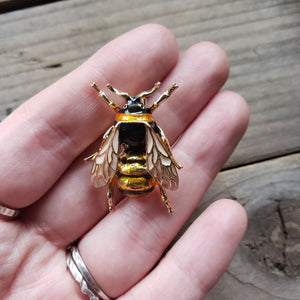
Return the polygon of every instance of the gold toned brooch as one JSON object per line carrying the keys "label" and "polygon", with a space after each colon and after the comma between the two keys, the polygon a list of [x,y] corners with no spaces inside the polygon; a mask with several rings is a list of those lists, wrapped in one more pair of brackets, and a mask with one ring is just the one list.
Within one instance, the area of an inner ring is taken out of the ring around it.
{"label": "gold toned brooch", "polygon": [[103,137],[103,141],[98,152],[86,158],[85,161],[92,160],[93,164],[91,172],[91,181],[95,187],[99,187],[103,186],[109,182],[107,195],[109,210],[113,210],[114,206],[113,194],[115,186],[124,194],[133,197],[151,192],[156,185],[159,187],[162,200],[168,209],[169,213],[174,212],[167,196],[165,189],[175,190],[178,186],[178,174],[176,168],[180,169],[182,167],[174,160],[169,143],[162,130],[157,124],[152,116],[152,112],[166,99],[167,99],[178,86],[174,84],[155,101],[150,107],[146,107],[146,98],[154,93],[160,87],[160,82],[157,82],[151,90],[142,92],[136,96],[131,96],[127,93],[119,91],[107,83],[107,88],[117,95],[125,98],[126,104],[121,108],[108,99],[105,93],[99,89],[94,82],[92,86],[110,107],[116,111],[116,115],[114,125],[109,128]]}

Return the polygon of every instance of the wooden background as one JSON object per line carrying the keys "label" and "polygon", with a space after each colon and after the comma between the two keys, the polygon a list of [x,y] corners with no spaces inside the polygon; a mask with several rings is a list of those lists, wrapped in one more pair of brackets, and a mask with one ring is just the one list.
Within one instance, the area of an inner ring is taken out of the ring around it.
{"label": "wooden background", "polygon": [[226,0],[172,0],[166,1],[126,0],[97,0],[50,1],[0,0],[0,120],[2,120],[21,103],[77,66],[103,45],[117,36],[139,25],[153,22],[165,25],[176,34],[181,52],[198,41],[209,40],[218,44],[226,50],[231,62],[231,76],[225,87],[241,93],[249,103],[251,114],[250,126],[245,136],[184,228],[211,202],[222,197],[230,197],[242,203],[247,211],[249,219],[248,229],[231,265],[216,287],[206,296],[207,300],[300,299],[300,117],[300,1],[294,0]]}

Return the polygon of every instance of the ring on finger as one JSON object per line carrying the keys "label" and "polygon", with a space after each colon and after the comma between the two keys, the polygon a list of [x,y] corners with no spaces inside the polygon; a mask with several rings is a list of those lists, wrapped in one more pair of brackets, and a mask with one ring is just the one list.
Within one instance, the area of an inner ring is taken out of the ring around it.
{"label": "ring on finger", "polygon": [[18,209],[14,209],[1,205],[0,206],[0,215],[11,218],[14,218],[18,216],[20,212],[20,210]]}
{"label": "ring on finger", "polygon": [[88,270],[80,254],[76,245],[71,245],[67,251],[67,265],[73,277],[80,285],[81,291],[89,296],[90,300],[112,300],[112,298],[108,297],[99,286],[94,279]]}

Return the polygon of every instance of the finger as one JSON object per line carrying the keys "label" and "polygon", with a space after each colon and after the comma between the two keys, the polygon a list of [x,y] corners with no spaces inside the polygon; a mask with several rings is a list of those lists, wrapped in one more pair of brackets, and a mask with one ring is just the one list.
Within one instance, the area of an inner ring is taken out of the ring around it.
{"label": "finger", "polygon": [[155,81],[163,79],[177,61],[178,55],[177,45],[173,35],[164,27],[157,25],[145,25],[125,34],[108,44],[77,69],[25,103],[0,124],[0,139],[1,149],[0,153],[1,167],[0,178],[1,204],[18,209],[32,203],[42,196],[54,183],[76,157],[80,153],[107,128],[112,121],[113,113],[109,107],[103,101],[99,101],[97,94],[90,86],[91,82],[96,81],[102,88],[108,81],[133,94],[152,85]]}
{"label": "finger", "polygon": [[[223,50],[213,44],[205,42],[197,44],[189,49],[183,54],[178,63],[166,78],[160,89],[162,93],[169,88],[172,82],[178,82],[180,87],[155,113],[155,117],[160,125],[165,129],[165,134],[170,138],[170,142],[174,142],[183,132],[204,107],[213,95],[217,93],[227,79],[228,71],[228,60]],[[46,228],[48,235],[54,232],[59,234],[58,238],[65,243],[69,243],[78,238],[99,220],[107,211],[107,202],[106,197],[107,187],[100,189],[95,189],[91,184],[89,175],[91,166],[89,164],[83,165],[82,156],[75,163],[64,175],[43,201],[40,201],[32,210],[34,215],[29,214],[28,218],[33,221]],[[88,149],[84,155],[87,156],[96,151],[96,149]],[[99,142],[97,142],[95,147],[99,147]],[[204,71],[199,73],[199,69]],[[52,235],[52,239],[57,237]],[[79,222],[80,226],[76,226]],[[194,80],[187,80],[190,78]]]}
{"label": "finger", "polygon": [[176,66],[163,83],[160,90],[162,92],[168,89],[174,81],[180,86],[169,99],[157,109],[153,114],[158,121],[159,125],[163,130],[172,145],[188,126],[207,104],[219,91],[227,80],[229,73],[229,62],[226,53],[218,45],[208,42],[201,42],[188,49],[182,56]]}
{"label": "finger", "polygon": [[[174,155],[184,166],[180,173],[180,186],[177,192],[168,192],[169,198],[175,207],[173,216],[168,215],[161,203],[161,197],[156,191],[140,199],[129,198],[119,204],[114,213],[108,215],[80,241],[79,246],[80,251],[89,269],[102,288],[110,295],[114,297],[121,295],[147,274],[159,258],[164,250],[174,237],[196,206],[217,173],[229,156],[245,131],[248,121],[248,112],[246,104],[241,97],[231,92],[223,92],[214,97],[199,116],[190,126],[174,148]],[[134,272],[130,271],[134,265]]]}
{"label": "finger", "polygon": [[231,200],[219,200],[206,209],[202,215],[195,221],[154,270],[120,299],[142,299],[146,300],[155,299],[182,299],[186,300],[193,299],[203,299],[212,286],[214,286],[218,280],[227,268],[243,236],[246,229],[247,217],[243,208],[238,203]]}

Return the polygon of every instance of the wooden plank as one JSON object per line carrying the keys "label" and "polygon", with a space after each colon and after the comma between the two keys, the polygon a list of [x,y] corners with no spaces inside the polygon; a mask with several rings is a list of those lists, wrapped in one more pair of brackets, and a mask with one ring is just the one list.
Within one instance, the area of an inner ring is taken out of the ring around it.
{"label": "wooden plank", "polygon": [[181,234],[206,207],[215,200],[222,198],[232,198],[240,202],[246,209],[248,216],[248,228],[245,236],[228,270],[213,290],[207,295],[206,300],[229,300],[236,299],[251,300],[255,299],[268,300],[299,299],[300,291],[300,168],[300,153],[272,160],[221,172],[207,192],[204,198],[183,229]]}
{"label": "wooden plank", "polygon": [[196,42],[203,40],[210,40],[217,43],[227,51],[231,62],[231,76],[225,88],[234,89],[245,97],[250,105],[251,117],[249,130],[239,146],[227,163],[226,168],[250,163],[299,151],[300,147],[299,95],[300,67],[299,43],[300,1],[269,0],[263,1],[238,0],[229,2],[224,0],[186,1],[136,1],[118,1],[73,0],[60,2],[0,15],[0,119],[2,119],[19,105],[42,88],[47,86],[74,68],[111,39],[141,24],[153,22],[161,23],[171,29],[177,37],[181,52]]}

